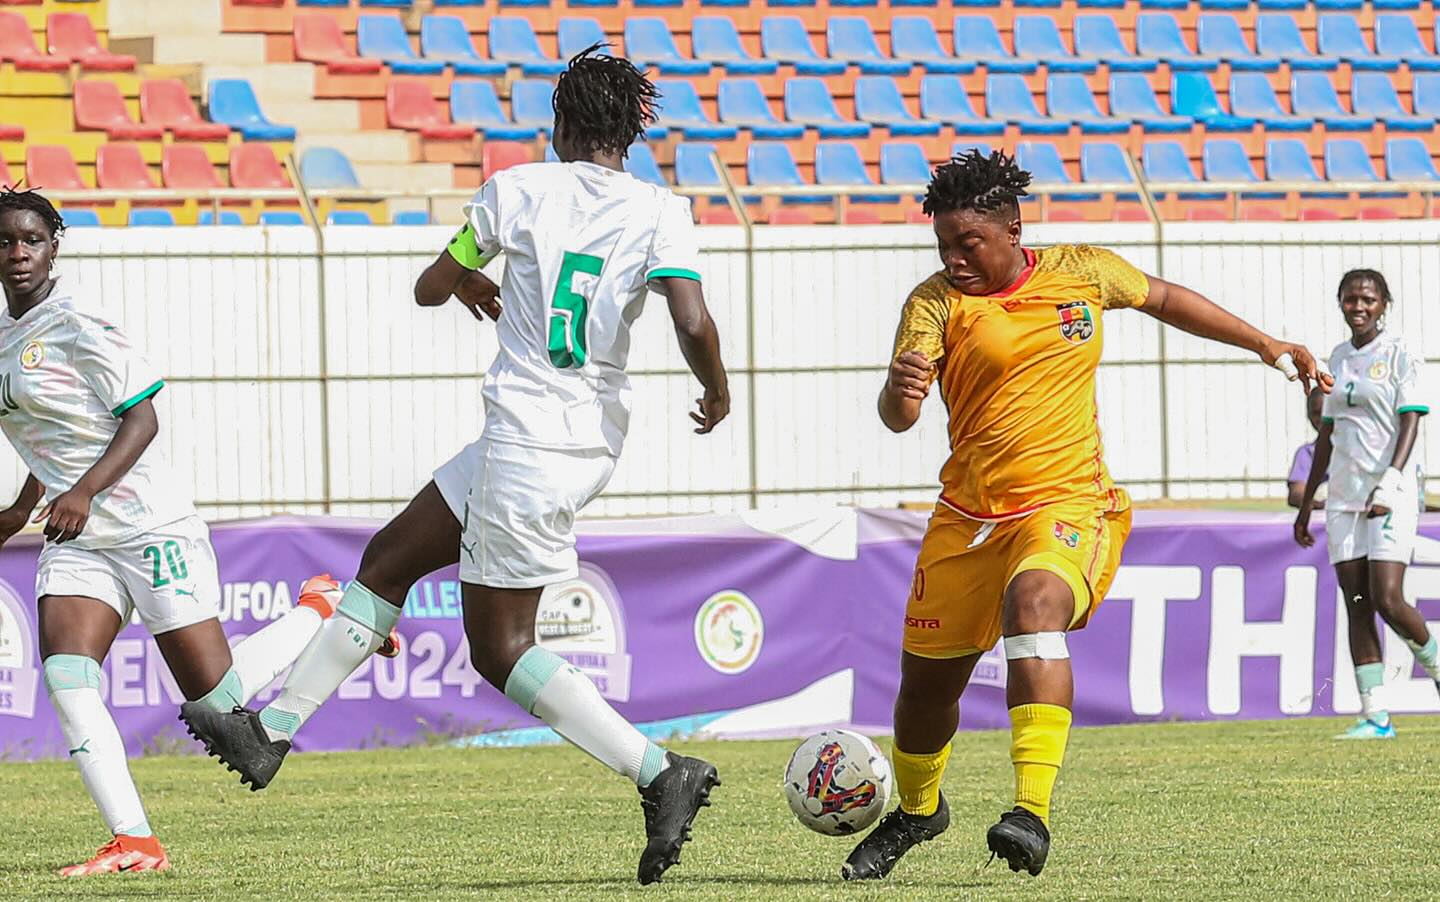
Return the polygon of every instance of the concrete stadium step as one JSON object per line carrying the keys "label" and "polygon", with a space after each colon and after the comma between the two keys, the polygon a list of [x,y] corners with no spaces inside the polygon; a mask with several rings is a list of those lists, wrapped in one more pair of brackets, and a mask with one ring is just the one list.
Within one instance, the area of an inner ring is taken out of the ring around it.
{"label": "concrete stadium step", "polygon": [[108,11],[108,29],[111,37],[143,37],[161,34],[168,36],[183,35],[219,35],[222,30],[222,0],[117,0],[110,0]]}
{"label": "concrete stadium step", "polygon": [[[355,163],[354,167],[361,184],[376,189],[411,191],[421,191],[429,189],[445,189],[453,187],[453,168],[451,164],[427,163],[386,164],[378,163]],[[459,210],[459,202],[442,200],[436,208],[437,216],[447,203]]]}
{"label": "concrete stadium step", "polygon": [[319,131],[304,129],[299,135],[296,143],[298,153],[309,147],[318,146],[331,147],[341,151],[354,163],[410,164],[416,155],[412,137],[403,131],[363,131],[353,130]]}
{"label": "concrete stadium step", "polygon": [[204,63],[208,65],[229,65],[259,67],[265,64],[265,36],[256,34],[238,34],[194,35],[166,33],[157,35],[152,40],[152,60],[157,63]]}
{"label": "concrete stadium step", "polygon": [[[313,100],[314,96],[314,66],[304,63],[268,63],[262,67],[227,65],[204,65],[204,79],[207,86],[213,80],[225,78],[236,78],[249,80],[263,109],[268,111],[268,104],[276,102]],[[304,123],[285,123],[299,126]]]}
{"label": "concrete stadium step", "polygon": [[315,131],[330,132],[341,132],[358,131],[360,127],[360,113],[358,102],[343,100],[284,100],[264,102],[264,112],[272,121],[298,126],[303,136]]}

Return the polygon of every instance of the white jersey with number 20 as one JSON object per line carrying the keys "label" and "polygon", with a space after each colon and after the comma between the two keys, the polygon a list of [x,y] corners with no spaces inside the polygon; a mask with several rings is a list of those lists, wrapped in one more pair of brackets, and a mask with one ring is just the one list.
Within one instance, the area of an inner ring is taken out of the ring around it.
{"label": "white jersey with number 20", "polygon": [[604,449],[618,457],[628,428],[630,383],[625,373],[632,324],[642,311],[648,290],[659,290],[658,280],[667,276],[699,280],[697,243],[688,200],[625,173],[587,162],[525,164],[495,173],[465,208],[467,223],[450,243],[450,254],[465,267],[478,270],[502,251],[507,257],[499,296],[504,311],[497,325],[499,350],[482,389],[486,405],[485,437],[494,441],[546,449]]}

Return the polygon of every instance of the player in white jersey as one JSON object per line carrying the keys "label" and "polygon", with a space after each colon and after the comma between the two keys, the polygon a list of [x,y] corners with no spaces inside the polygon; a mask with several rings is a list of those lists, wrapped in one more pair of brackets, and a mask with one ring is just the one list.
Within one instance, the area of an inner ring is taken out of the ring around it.
{"label": "player in white jersey", "polygon": [[1421,417],[1430,411],[1421,393],[1421,358],[1407,350],[1398,335],[1384,328],[1385,314],[1393,302],[1385,278],[1376,271],[1363,269],[1347,272],[1338,286],[1339,303],[1352,337],[1336,347],[1329,362],[1336,386],[1325,402],[1315,453],[1295,524],[1296,541],[1307,548],[1315,542],[1308,529],[1316,490],[1328,470],[1328,496],[1325,508],[1329,557],[1347,602],[1349,645],[1363,708],[1357,723],[1338,738],[1353,739],[1392,738],[1396,732],[1381,698],[1384,670],[1375,613],[1404,639],[1428,674],[1440,685],[1436,638],[1417,609],[1406,602],[1401,588],[1416,538],[1421,500],[1419,472],[1414,447]]}
{"label": "player in white jersey", "polygon": [[90,860],[62,870],[64,876],[168,869],[168,855],[154,835],[128,769],[123,741],[102,699],[100,665],[122,626],[135,614],[152,634],[183,695],[201,706],[227,711],[245,702],[290,664],[334,609],[329,599],[303,591],[299,606],[231,650],[217,619],[220,597],[217,566],[207,527],[178,486],[156,437],[160,425],[152,400],[165,383],[122,332],[82,302],[52,272],[64,223],[51,204],[37,192],[0,191],[0,278],[8,309],[0,317],[0,427],[29,472],[15,504],[0,513],[0,544],[23,528],[43,494],[45,505],[33,521],[46,523],[35,583],[43,677],[73,759],[112,836]]}
{"label": "player in white jersey", "polygon": [[[299,727],[368,655],[397,620],[410,586],[423,575],[459,561],[464,594],[464,621],[474,667],[491,684],[601,762],[635,782],[640,792],[648,839],[637,870],[640,883],[653,883],[672,865],[719,776],[709,763],[663,751],[619,716],[580,671],[535,644],[535,615],[543,586],[578,575],[573,520],[602,490],[611,476],[629,424],[629,332],[650,290],[666,296],[682,353],[705,390],[692,417],[704,435],[729,413],[729,395],[716,332],[700,290],[697,243],[688,202],[634,178],[622,169],[626,151],[654,121],[655,88],[629,61],[598,54],[598,45],[574,57],[556,84],[554,146],[561,162],[523,165],[494,174],[466,207],[466,224],[418,280],[414,293],[420,306],[440,306],[454,294],[480,319],[496,319],[500,349],[484,383],[485,419],[482,437],[436,471],[433,480],[366,547],[357,576],[338,603],[339,616],[322,629],[287,679],[284,691],[262,711],[219,715],[198,705],[182,709],[194,734],[256,790],[273,779]],[[501,287],[478,271],[501,252],[507,259]]]}

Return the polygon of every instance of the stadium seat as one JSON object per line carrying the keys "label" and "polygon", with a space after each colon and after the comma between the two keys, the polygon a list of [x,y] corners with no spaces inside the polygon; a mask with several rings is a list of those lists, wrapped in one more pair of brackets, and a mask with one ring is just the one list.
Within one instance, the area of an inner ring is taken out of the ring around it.
{"label": "stadium seat", "polygon": [[704,75],[710,72],[713,64],[704,60],[682,58],[666,20],[656,17],[628,17],[625,22],[624,40],[627,57],[642,67],[653,66],[663,75]]}
{"label": "stadium seat", "polygon": [[1413,115],[1403,107],[1389,76],[1382,72],[1362,72],[1353,73],[1351,87],[1351,105],[1357,114],[1378,119],[1383,122],[1388,131],[1412,131],[1429,132],[1436,126],[1435,117]]}
{"label": "stadium seat", "polygon": [[1064,43],[1053,17],[1024,15],[1015,17],[1013,35],[1015,54],[1019,58],[1033,60],[1045,64],[1048,73],[1094,73],[1098,68],[1097,61],[1077,57]]}
{"label": "stadium seat", "polygon": [[396,77],[386,85],[386,116],[389,127],[419,132],[423,138],[435,140],[461,140],[473,137],[476,131],[475,126],[451,122],[445,110],[435,100],[429,85],[426,81]]}
{"label": "stadium seat", "polygon": [[[1057,148],[1052,143],[1021,141],[1016,145],[1015,158],[1019,166],[1030,173],[1035,185],[1073,184],[1074,180],[1066,169]],[[1060,204],[1098,200],[1101,195],[1089,194],[1078,195],[1067,194],[1051,196],[1052,204]],[[1037,199],[1033,195],[1029,198],[1022,198],[1022,203]]]}
{"label": "stadium seat", "polygon": [[1290,11],[1306,9],[1310,5],[1310,0],[1258,0],[1257,5],[1258,9],[1263,12],[1278,10]]}
{"label": "stadium seat", "polygon": [[539,131],[534,125],[518,125],[510,121],[504,113],[492,82],[483,80],[466,80],[456,79],[451,83],[450,104],[451,116],[454,122],[474,127],[488,140],[535,140]]}
{"label": "stadium seat", "polygon": [[532,146],[526,143],[498,141],[488,141],[483,143],[481,151],[481,160],[483,177],[488,180],[494,173],[516,166],[535,162]]}
{"label": "stadium seat", "polygon": [[1353,114],[1342,107],[1330,76],[1321,73],[1304,71],[1293,73],[1291,81],[1291,104],[1295,114],[1320,120],[1328,130],[1347,131],[1370,131],[1375,125],[1375,117]]}
{"label": "stadium seat", "polygon": [[0,10],[0,61],[10,62],[17,71],[61,72],[69,70],[70,60],[66,56],[45,54],[38,49],[27,21],[19,14]]}
{"label": "stadium seat", "polygon": [[1415,73],[1412,82],[1412,105],[1415,115],[1430,117],[1440,120],[1440,73],[1427,73]]}
{"label": "stadium seat", "polygon": [[292,127],[271,123],[262,113],[250,82],[244,79],[214,79],[208,86],[208,108],[212,119],[239,131],[246,140],[267,141],[293,141],[297,131]]}
{"label": "stadium seat", "polygon": [[1354,15],[1338,14],[1320,15],[1317,33],[1317,47],[1321,55],[1340,59],[1349,64],[1353,70],[1375,70],[1391,72],[1399,69],[1401,61],[1397,59],[1377,56],[1367,42]]}
{"label": "stadium seat", "polygon": [[[698,220],[701,225],[738,225],[739,221],[732,210],[727,206],[711,206],[699,213]],[[718,5],[722,0],[702,0],[702,5]]]}
{"label": "stadium seat", "polygon": [[[767,225],[815,225],[815,215],[806,210],[793,208],[781,208],[776,210],[768,216]],[[828,202],[830,198],[823,198]]]}
{"label": "stadium seat", "polygon": [[1268,131],[1309,131],[1314,125],[1313,117],[1295,116],[1282,108],[1267,75],[1254,72],[1237,72],[1230,77],[1229,98],[1232,111],[1236,115],[1260,121]]}
{"label": "stadium seat", "polygon": [[1036,106],[1033,94],[1022,76],[1007,74],[992,74],[987,77],[985,95],[988,116],[1018,126],[1021,134],[1046,135],[1063,135],[1069,132],[1069,122],[1043,117]]}
{"label": "stadium seat", "polygon": [[1362,9],[1364,4],[1364,0],[1314,0],[1314,5],[1317,10],[1336,10],[1357,11]]}
{"label": "stadium seat", "polygon": [[225,140],[230,134],[229,126],[205,121],[200,115],[185,84],[180,79],[155,79],[142,82],[140,92],[140,106],[142,121],[149,125],[162,127],[170,132],[176,140]]}
{"label": "stadium seat", "polygon": [[1357,211],[1356,216],[1357,220],[1366,221],[1393,220],[1402,218],[1401,214],[1393,208],[1376,206],[1364,206]]}
{"label": "stadium seat", "polygon": [[[610,41],[599,21],[593,18],[572,18],[566,17],[557,22],[557,45],[560,58],[567,60],[591,46],[605,43]],[[609,48],[602,48],[601,53],[609,55]]]}
{"label": "stadium seat", "polygon": [[1273,57],[1285,60],[1291,69],[1333,70],[1338,68],[1339,60],[1316,55],[1305,43],[1295,19],[1284,13],[1263,13],[1257,16],[1255,32],[1257,51],[1261,57]]}
{"label": "stadium seat", "polygon": [[508,69],[505,63],[481,58],[476,49],[464,21],[458,17],[446,15],[427,15],[422,19],[420,38],[421,52],[427,61],[439,61],[449,65],[457,76],[464,75],[503,77]]}
{"label": "stadium seat", "polygon": [[159,187],[144,160],[138,145],[127,142],[114,141],[101,145],[96,152],[96,180],[98,188],[130,191],[155,189]]}
{"label": "stadium seat", "polygon": [[[753,142],[747,150],[747,182],[753,186],[801,186],[805,185],[788,145],[776,142]],[[787,204],[828,204],[834,199],[827,196],[808,196],[804,197],[784,197],[781,202]]]}
{"label": "stadium seat", "polygon": [[[1142,153],[1142,166],[1145,177],[1148,181],[1163,182],[1199,182],[1192,168],[1184,147],[1177,141],[1163,140],[1145,142]],[[1182,200],[1223,200],[1224,194],[1187,192],[1176,195]],[[1167,193],[1158,191],[1155,197],[1166,197]]]}
{"label": "stadium seat", "polygon": [[[847,142],[820,142],[815,149],[815,183],[822,185],[870,186],[875,184],[855,146]],[[899,197],[891,195],[850,195],[849,200],[856,203],[894,203],[899,201]]]}
{"label": "stadium seat", "polygon": [[[1303,182],[1313,182],[1318,183],[1323,181],[1315,168],[1306,145],[1302,140],[1293,138],[1267,139],[1265,155],[1267,179],[1274,181]],[[1342,195],[1307,192],[1306,196],[1343,197]]]}
{"label": "stadium seat", "polygon": [[904,142],[893,142],[882,145],[880,159],[880,180],[882,184],[927,185],[932,178],[932,171],[924,149],[917,144]]}
{"label": "stadium seat", "polygon": [[1232,14],[1206,14],[1199,16],[1197,27],[1197,46],[1199,54],[1205,57],[1223,60],[1228,63],[1232,72],[1249,70],[1271,72],[1279,70],[1280,60],[1276,58],[1258,56],[1248,43],[1241,30],[1239,22]]}
{"label": "stadium seat", "polygon": [[131,116],[115,82],[96,80],[81,80],[74,84],[74,115],[77,128],[105,131],[111,140],[158,140],[163,137],[164,129],[158,125],[136,123]]}
{"label": "stadium seat", "polygon": [[901,76],[910,74],[913,65],[910,61],[888,57],[882,54],[868,19],[856,16],[832,16],[827,23],[827,50],[830,58],[858,66],[862,75],[884,75]]}
{"label": "stadium seat", "polygon": [[804,24],[797,16],[766,16],[761,23],[761,46],[763,56],[767,59],[792,66],[798,75],[825,76],[842,74],[848,66],[843,62],[821,58],[815,50]]}
{"label": "stadium seat", "polygon": [[[1255,171],[1244,145],[1236,139],[1211,139],[1205,141],[1202,150],[1202,176],[1208,181],[1259,182],[1259,177]],[[1242,198],[1276,198],[1284,195],[1265,192],[1247,193],[1241,195]]]}
{"label": "stadium seat", "polygon": [[259,224],[265,226],[301,226],[305,225],[304,219],[300,213],[293,211],[263,211],[259,216]]}
{"label": "stadium seat", "polygon": [[[313,6],[314,7],[346,7],[350,5],[350,0],[296,0],[296,5],[299,7]],[[246,1],[251,3],[251,0]]]}
{"label": "stadium seat", "polygon": [[857,118],[872,125],[880,125],[886,127],[892,136],[932,136],[940,134],[940,124],[933,121],[917,119],[909,110],[896,82],[891,78],[883,76],[860,76],[855,82],[855,105]]}
{"label": "stadium seat", "polygon": [[679,143],[675,147],[674,168],[675,178],[677,186],[694,187],[712,187],[721,186],[723,182],[712,161],[712,156],[716,151],[715,145],[707,143]]}
{"label": "stadium seat", "polygon": [[829,89],[823,79],[811,77],[798,77],[786,80],[784,92],[785,114],[788,121],[816,129],[821,138],[846,138],[867,137],[871,127],[865,123],[841,119]]}
{"label": "stadium seat", "polygon": [[0,124],[0,141],[6,141],[21,142],[25,140],[25,132],[23,127],[19,126],[4,124]]}
{"label": "stadium seat", "polygon": [[97,212],[89,209],[79,209],[66,207],[61,211],[64,223],[67,228],[89,228],[102,226]]}
{"label": "stadium seat", "polygon": [[134,208],[129,211],[127,225],[137,227],[173,227],[176,223],[173,215],[168,209],[158,208]]}
{"label": "stadium seat", "polygon": [[956,75],[930,75],[924,77],[921,83],[920,106],[922,118],[950,126],[957,135],[1002,135],[1005,130],[1005,122],[994,119],[982,119],[975,113],[963,84]]}
{"label": "stadium seat", "polygon": [[1236,12],[1244,10],[1248,8],[1250,4],[1250,0],[1199,0],[1199,8],[1203,11],[1219,11]]}
{"label": "stadium seat", "polygon": [[409,9],[413,4],[413,0],[359,0],[359,7],[377,7],[403,9]]}
{"label": "stadium seat", "polygon": [[366,226],[373,225],[373,221],[368,213],[362,210],[334,210],[329,213],[326,221],[326,225],[347,226]]}
{"label": "stadium seat", "polygon": [[[221,211],[219,219],[219,226],[240,226],[244,224],[239,213],[232,211]],[[200,211],[197,225],[210,226],[217,224],[212,210],[207,209]]]}
{"label": "stadium seat", "polygon": [[1171,83],[1171,98],[1172,110],[1175,114],[1191,117],[1213,131],[1248,131],[1256,124],[1254,119],[1226,113],[1221,107],[1213,86],[1208,75],[1200,72],[1181,71],[1173,73]]}
{"label": "stadium seat", "polygon": [[781,122],[775,116],[758,82],[751,79],[726,79],[720,83],[718,91],[718,113],[720,121],[747,131],[756,139],[794,139],[803,137],[805,129],[803,125]]}
{"label": "stadium seat", "polygon": [[215,189],[224,187],[214,166],[204,148],[190,144],[170,144],[162,148],[161,173],[162,182],[167,188],[188,189]]}
{"label": "stadium seat", "polygon": [[1076,55],[1081,58],[1105,62],[1110,72],[1154,72],[1158,67],[1158,61],[1137,56],[1126,46],[1114,19],[1103,15],[1082,15],[1076,17],[1073,27],[1073,36]]}
{"label": "stadium seat", "polygon": [[383,65],[379,60],[363,59],[352,52],[347,46],[337,18],[331,15],[320,13],[298,13],[294,16],[293,29],[294,54],[297,60],[324,64],[329,72],[336,74],[374,74],[379,72]]}
{"label": "stadium seat", "polygon": [[680,130],[686,140],[731,140],[738,136],[737,126],[726,124],[718,124],[710,120],[704,112],[699,95],[693,83],[687,80],[675,79],[659,79],[654,83],[660,95],[657,107],[657,127],[660,133],[647,135],[653,140],[663,139],[665,130],[672,128]]}
{"label": "stadium seat", "polygon": [[357,32],[357,48],[360,55],[369,58],[382,60],[395,74],[432,75],[443,73],[446,64],[438,60],[423,60],[418,58],[412,48],[403,22],[394,16],[378,14],[365,14],[358,17]]}
{"label": "stadium seat", "polygon": [[1187,70],[1214,71],[1218,66],[1218,61],[1197,56],[1185,41],[1176,18],[1171,13],[1141,13],[1136,20],[1136,49],[1138,55],[1164,61],[1172,71]]}
{"label": "stadium seat", "polygon": [[489,19],[489,49],[491,58],[520,68],[524,75],[554,76],[565,70],[567,64],[547,57],[542,52],[536,35],[529,21],[523,18],[506,16],[495,16]]}
{"label": "stadium seat", "polygon": [[98,37],[89,16],[84,13],[52,13],[47,18],[46,31],[49,54],[66,58],[79,64],[83,71],[134,71],[136,64],[135,56],[111,53],[100,46]]}
{"label": "stadium seat", "polygon": [[972,60],[961,60],[945,50],[931,18],[924,16],[897,16],[892,19],[890,36],[893,55],[897,58],[908,60],[923,67],[927,74],[967,74],[977,70],[977,64]]}
{"label": "stadium seat", "polygon": [[268,144],[258,143],[243,143],[232,147],[229,164],[229,175],[232,188],[287,189],[292,187],[291,181]]}
{"label": "stadium seat", "polygon": [[430,214],[423,210],[405,210],[392,213],[391,223],[395,225],[414,226],[431,224]]}
{"label": "stadium seat", "polygon": [[1109,96],[1111,116],[1118,119],[1127,119],[1140,125],[1143,131],[1151,133],[1189,132],[1195,122],[1191,117],[1170,115],[1161,109],[1148,77],[1142,74],[1129,72],[1117,72],[1110,75]]}
{"label": "stadium seat", "polygon": [[1375,16],[1374,33],[1376,53],[1382,57],[1403,60],[1411,71],[1440,71],[1440,55],[1431,52],[1423,43],[1412,15],[1392,13],[1385,13]]}
{"label": "stadium seat", "polygon": [[840,215],[839,223],[843,225],[860,225],[883,224],[883,219],[877,211],[864,207],[847,207]]}
{"label": "stadium seat", "polygon": [[665,179],[656,158],[648,145],[642,142],[631,146],[624,161],[625,170],[640,181],[659,186],[668,187],[668,183]]}
{"label": "stadium seat", "polygon": [[360,188],[360,182],[348,157],[338,149],[327,147],[311,147],[304,152],[300,160],[300,173],[302,182],[310,189],[335,189]]}
{"label": "stadium seat", "polygon": [[953,25],[953,38],[955,54],[958,58],[978,61],[984,64],[989,74],[1006,73],[1029,74],[1038,71],[1038,63],[1033,60],[1018,59],[1004,46],[994,21],[988,16],[963,15],[955,17]]}
{"label": "stadium seat", "polygon": [[1433,162],[1429,148],[1423,139],[1411,137],[1387,139],[1384,156],[1387,179],[1394,181],[1440,181],[1440,173]]}
{"label": "stadium seat", "polygon": [[754,58],[745,50],[734,22],[731,18],[720,16],[701,16],[692,21],[692,47],[694,56],[698,59],[722,66],[728,75],[769,75],[778,71],[778,62],[771,60]]}
{"label": "stadium seat", "polygon": [[988,157],[992,154],[993,149],[990,143],[971,139],[963,139],[965,140],[956,141],[952,148],[952,156],[958,156],[965,155],[972,151],[978,152],[981,156]]}
{"label": "stadium seat", "polygon": [[1362,141],[1352,138],[1326,140],[1324,150],[1324,158],[1326,178],[1332,181],[1375,182],[1381,181],[1374,168],[1367,149]]}
{"label": "stadium seat", "polygon": [[1104,135],[1129,133],[1130,120],[1109,117],[1102,113],[1090,88],[1086,76],[1073,73],[1049,74],[1046,87],[1047,109],[1051,118],[1077,123],[1084,135]]}
{"label": "stadium seat", "polygon": [[512,118],[517,126],[536,129],[548,138],[552,134],[554,115],[552,101],[553,85],[546,81],[523,79],[513,83],[511,87],[511,110]]}
{"label": "stadium seat", "polygon": [[[1091,142],[1083,145],[1081,149],[1080,164],[1081,178],[1082,182],[1113,182],[1134,183],[1135,180],[1127,163],[1125,149],[1117,144],[1109,142]],[[1116,196],[1116,202],[1127,203],[1135,203],[1139,201],[1139,194],[1120,194]]]}

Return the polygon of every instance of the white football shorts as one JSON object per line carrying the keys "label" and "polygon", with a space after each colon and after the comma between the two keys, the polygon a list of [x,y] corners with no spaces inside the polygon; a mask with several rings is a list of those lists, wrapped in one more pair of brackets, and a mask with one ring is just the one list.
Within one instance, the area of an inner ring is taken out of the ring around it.
{"label": "white football shorts", "polygon": [[1332,564],[1353,560],[1363,559],[1410,564],[1417,534],[1419,517],[1419,503],[1417,498],[1407,495],[1391,513],[1382,517],[1369,517],[1365,511],[1326,510],[1326,528],[1329,559]]}

